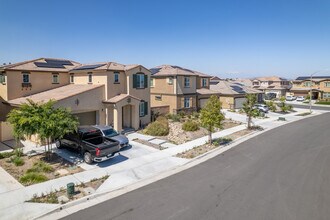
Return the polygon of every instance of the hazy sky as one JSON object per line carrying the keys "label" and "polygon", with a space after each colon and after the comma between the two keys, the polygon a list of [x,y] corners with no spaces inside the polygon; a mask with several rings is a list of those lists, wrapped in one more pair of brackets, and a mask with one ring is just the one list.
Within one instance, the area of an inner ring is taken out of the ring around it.
{"label": "hazy sky", "polygon": [[246,77],[270,75],[278,75],[290,78],[300,75],[306,75],[318,70],[330,68],[330,0],[221,0],[213,1],[155,0],[79,1],[57,0],[50,1],[0,0],[0,63],[16,62],[41,57],[65,58],[84,63],[99,61],[114,61],[126,64],[139,63],[149,68],[163,64],[172,64],[223,77]]}

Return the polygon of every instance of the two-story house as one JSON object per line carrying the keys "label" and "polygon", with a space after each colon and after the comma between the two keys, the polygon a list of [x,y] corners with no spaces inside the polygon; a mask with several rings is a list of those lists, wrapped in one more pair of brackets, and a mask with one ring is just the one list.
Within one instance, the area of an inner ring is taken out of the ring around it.
{"label": "two-story house", "polygon": [[108,125],[113,125],[116,130],[121,131],[125,128],[132,128],[136,129],[150,122],[150,89],[149,85],[150,71],[140,65],[125,65],[112,62],[108,62],[84,65],[73,61],[63,59],[59,59],[39,58],[41,59],[32,60],[4,66],[0,66],[0,140],[8,139],[9,135],[3,128],[8,125],[4,122],[9,111],[30,99],[36,102],[44,102],[52,99],[56,101],[55,106],[70,108],[73,114],[77,116],[81,125],[91,125],[95,124]]}
{"label": "two-story house", "polygon": [[[151,90],[151,96],[150,100],[152,109],[155,111],[163,113],[169,112],[172,113],[176,113],[180,111],[195,111],[204,103],[199,103],[198,91],[203,90],[208,91],[209,89],[210,80],[211,76],[202,73],[177,66],[171,65],[163,65],[150,69],[152,73],[151,78],[150,84]],[[211,95],[209,94],[204,94],[203,97],[205,99]]]}
{"label": "two-story house", "polygon": [[273,76],[269,77],[259,77],[252,80],[252,85],[254,89],[257,89],[264,92],[266,94],[271,93],[276,94],[277,99],[278,98],[286,95],[286,91],[287,93],[291,87],[290,81],[284,78],[283,78],[276,76]]}
{"label": "two-story house", "polygon": [[330,99],[330,76],[316,76],[312,77],[312,81],[310,76],[301,76],[303,77],[298,77],[294,80],[292,82],[292,87],[289,91],[295,96],[303,96],[305,97],[311,94],[309,93],[312,92],[312,99]]}

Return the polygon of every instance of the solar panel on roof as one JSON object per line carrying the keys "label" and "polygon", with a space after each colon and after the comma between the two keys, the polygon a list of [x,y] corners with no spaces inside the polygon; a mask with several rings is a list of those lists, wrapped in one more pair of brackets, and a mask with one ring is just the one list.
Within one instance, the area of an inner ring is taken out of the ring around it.
{"label": "solar panel on roof", "polygon": [[73,65],[71,61],[67,60],[62,60],[50,59],[46,59],[44,60],[48,63],[54,63],[62,65],[71,65],[72,66]]}
{"label": "solar panel on roof", "polygon": [[93,65],[86,65],[73,69],[76,70],[86,70],[93,69],[106,65],[104,64],[97,64]]}
{"label": "solar panel on roof", "polygon": [[52,68],[65,68],[62,64],[56,63],[50,63],[38,62],[34,62],[34,63],[37,67]]}

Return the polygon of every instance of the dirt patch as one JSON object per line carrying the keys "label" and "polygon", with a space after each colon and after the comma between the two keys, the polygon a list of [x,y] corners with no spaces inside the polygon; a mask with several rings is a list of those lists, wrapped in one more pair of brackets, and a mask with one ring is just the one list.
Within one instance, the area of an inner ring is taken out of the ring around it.
{"label": "dirt patch", "polygon": [[252,133],[254,130],[245,129],[240,131],[239,131],[227,136],[213,141],[213,144],[205,144],[186,151],[182,153],[177,154],[176,156],[182,158],[187,158],[189,159],[194,158],[207,152],[219,147],[221,147],[231,142],[232,141],[237,139],[245,135]]}
{"label": "dirt patch", "polygon": [[[20,181],[20,179],[29,169],[33,168],[33,165],[38,162],[42,161],[53,168],[53,172],[45,172],[43,173],[47,178],[49,180],[76,173],[83,171],[83,169],[67,161],[61,157],[54,153],[50,155],[50,159],[48,159],[42,154],[43,155],[27,156],[22,156],[24,163],[22,166],[15,166],[15,164],[11,162],[11,158],[4,158],[0,160],[0,166],[4,169],[17,180]],[[62,172],[57,172],[57,170],[62,170]],[[24,184],[23,182],[23,185],[32,185],[30,184]],[[65,170],[68,172],[63,172]]]}
{"label": "dirt patch", "polygon": [[[182,128],[182,122],[174,122],[170,120],[169,122],[169,126],[170,130],[169,134],[170,135],[157,137],[157,138],[166,140],[171,143],[177,144],[177,145],[185,143],[189,141],[203,137],[207,135],[208,135],[208,131],[205,128],[201,127],[196,131],[184,131]],[[231,120],[225,120],[222,125],[221,129],[216,128],[215,131],[216,132],[226,129],[234,127],[239,125],[242,123]]]}
{"label": "dirt patch", "polygon": [[[95,192],[104,182],[109,176],[104,176],[104,177],[97,179],[91,180],[91,181],[87,183],[83,183],[79,185],[75,186],[75,194],[70,197],[68,196],[67,191],[66,189],[61,189],[63,190],[53,192],[47,195],[43,195],[39,197],[35,196],[30,200],[28,202],[42,203],[46,203],[59,204],[59,203],[64,204],[68,202],[82,198],[91,194]],[[63,201],[59,201],[59,197],[63,197],[63,195],[67,199],[66,201],[62,200]]]}

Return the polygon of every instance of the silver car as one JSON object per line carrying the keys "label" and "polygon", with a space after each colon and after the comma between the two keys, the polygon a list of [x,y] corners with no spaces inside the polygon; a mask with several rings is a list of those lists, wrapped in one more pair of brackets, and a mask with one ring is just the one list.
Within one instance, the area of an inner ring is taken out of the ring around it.
{"label": "silver car", "polygon": [[129,142],[128,138],[124,135],[118,133],[115,129],[110,126],[102,125],[96,125],[92,127],[99,129],[102,133],[104,137],[114,140],[118,141],[120,145],[120,148],[123,148],[129,146]]}

